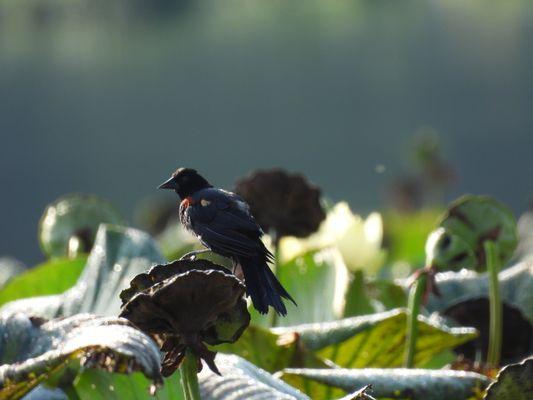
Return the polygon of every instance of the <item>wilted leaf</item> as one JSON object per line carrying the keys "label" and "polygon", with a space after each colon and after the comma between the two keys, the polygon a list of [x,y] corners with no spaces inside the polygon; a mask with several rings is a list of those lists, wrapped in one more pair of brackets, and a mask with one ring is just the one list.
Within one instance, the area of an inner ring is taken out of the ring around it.
{"label": "wilted leaf", "polygon": [[54,259],[25,271],[11,279],[0,291],[0,306],[6,303],[17,299],[61,293],[73,286],[79,277],[85,265],[87,257],[80,257],[75,259]]}
{"label": "wilted leaf", "polygon": [[162,376],[170,376],[180,365],[187,352],[191,351],[217,373],[214,361],[215,353],[208,350],[205,345],[215,345],[223,343],[233,343],[238,339],[249,324],[250,318],[244,298],[245,286],[238,278],[225,268],[206,260],[178,260],[171,263],[153,266],[147,273],[138,274],[132,281],[129,288],[121,292],[120,296],[123,304],[120,316],[129,320],[144,332],[156,337],[161,349],[165,354],[162,364]]}
{"label": "wilted leaf", "polygon": [[199,380],[201,395],[203,400],[262,400],[266,399],[287,400],[308,400],[309,398],[299,391],[245,360],[239,357],[232,355],[219,354],[217,357],[217,365],[221,373],[221,376],[215,374],[205,367],[199,375]]}
{"label": "wilted leaf", "polygon": [[520,363],[508,365],[501,370],[498,375],[495,382],[488,387],[484,400],[529,400],[533,398],[533,358],[529,358]]}
{"label": "wilted leaf", "polygon": [[320,202],[321,191],[318,187],[309,182],[304,175],[291,173],[281,169],[277,168],[268,170],[255,170],[245,177],[240,179],[236,184],[235,192],[243,198],[250,206],[252,214],[265,232],[276,235],[278,239],[284,236],[306,237],[317,230],[321,221],[326,217]]}
{"label": "wilted leaf", "polygon": [[116,224],[121,224],[123,219],[109,202],[95,196],[72,194],[60,198],[46,207],[39,225],[39,242],[44,253],[51,257],[64,257],[68,255],[69,243],[72,237],[77,237],[86,253],[92,248],[99,225],[103,223]]}
{"label": "wilted leaf", "polygon": [[340,393],[352,392],[365,385],[371,384],[373,389],[372,396],[380,398],[423,400],[466,400],[471,398],[489,383],[489,379],[477,373],[445,370],[395,369],[332,369],[328,370],[312,369],[287,369],[282,372],[281,377],[286,382],[308,394],[315,400],[326,400],[336,396]]}
{"label": "wilted leaf", "polygon": [[[299,334],[303,343],[321,357],[345,368],[394,367],[402,365],[404,357],[404,351],[406,332],[406,321],[407,315],[405,309],[397,309],[391,311],[358,317],[354,317],[338,321],[319,324],[310,324],[274,329],[274,333],[282,333],[295,332]],[[447,349],[451,349],[476,337],[476,331],[471,328],[451,328],[423,316],[419,316],[419,338],[416,345],[415,360],[415,365],[420,366],[426,363],[435,355]]]}
{"label": "wilted leaf", "polygon": [[60,295],[41,297],[19,300],[6,304],[1,311],[11,313],[20,312],[49,319],[60,316],[68,316],[85,312],[110,316],[119,314],[121,304],[119,293],[128,286],[131,279],[136,275],[149,269],[150,265],[163,263],[163,259],[151,238],[145,233],[135,229],[105,225],[101,225],[96,238],[95,244],[84,269],[75,286]]}
{"label": "wilted leaf", "polygon": [[161,380],[159,369],[159,352],[154,342],[141,332],[129,325],[126,320],[106,317],[97,317],[87,314],[81,314],[69,318],[53,320],[46,322],[20,313],[14,314],[2,314],[0,321],[0,362],[4,365],[0,366],[0,398],[13,399],[19,398],[38,384],[64,371],[69,367],[76,368],[79,363],[87,367],[100,368],[109,371],[126,372],[141,371],[149,378],[157,382]]}
{"label": "wilted leaf", "polygon": [[224,353],[233,354],[237,355],[251,362],[256,366],[270,372],[275,372],[289,367],[325,368],[327,367],[325,363],[313,353],[306,349],[304,345],[301,343],[297,334],[289,333],[284,335],[280,335],[273,333],[267,329],[250,325],[244,332],[238,341],[232,344],[225,344],[214,347],[214,350]]}

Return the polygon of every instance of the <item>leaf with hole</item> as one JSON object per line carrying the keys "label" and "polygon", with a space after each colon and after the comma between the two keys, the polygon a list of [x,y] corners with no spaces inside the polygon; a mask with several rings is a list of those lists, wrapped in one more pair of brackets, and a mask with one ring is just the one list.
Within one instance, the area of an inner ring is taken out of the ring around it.
{"label": "leaf with hole", "polygon": [[[407,313],[405,309],[397,309],[391,311],[363,316],[349,318],[337,321],[319,324],[306,324],[297,326],[273,329],[275,333],[281,333],[295,332],[299,334],[303,343],[311,350],[315,351],[318,356],[331,361],[337,365],[346,368],[361,368],[378,367],[389,368],[401,366],[404,358],[404,347],[406,332],[406,323]],[[469,328],[455,328],[449,327],[438,321],[420,315],[418,319],[420,336],[416,346],[415,359],[415,366],[422,366],[444,350],[451,349],[476,337],[477,333],[475,329]]]}

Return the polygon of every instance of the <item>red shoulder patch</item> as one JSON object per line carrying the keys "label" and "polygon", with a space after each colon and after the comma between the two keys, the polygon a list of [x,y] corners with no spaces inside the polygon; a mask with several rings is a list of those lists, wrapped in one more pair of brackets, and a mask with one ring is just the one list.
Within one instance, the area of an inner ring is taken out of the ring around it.
{"label": "red shoulder patch", "polygon": [[193,198],[189,196],[190,197],[187,197],[183,200],[182,201],[180,205],[180,208],[186,209],[187,208],[195,203]]}

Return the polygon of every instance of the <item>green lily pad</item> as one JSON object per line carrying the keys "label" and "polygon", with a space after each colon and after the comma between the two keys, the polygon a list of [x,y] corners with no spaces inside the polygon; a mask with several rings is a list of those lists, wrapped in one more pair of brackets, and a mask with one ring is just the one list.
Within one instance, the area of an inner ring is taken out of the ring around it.
{"label": "green lily pad", "polygon": [[72,244],[71,240],[74,236],[79,239],[77,245],[81,247],[81,252],[89,252],[94,242],[99,225],[103,223],[116,224],[123,224],[123,219],[110,203],[95,196],[75,194],[71,194],[63,197],[48,205],[44,212],[39,225],[39,241],[44,254],[50,257],[64,257],[69,255],[69,248]]}
{"label": "green lily pad", "polygon": [[233,354],[237,355],[251,362],[258,367],[270,372],[276,372],[288,367],[299,368],[327,368],[327,364],[312,352],[306,349],[304,345],[299,341],[299,336],[292,333],[288,333],[283,335],[275,334],[267,329],[255,326],[249,326],[236,343],[217,345],[213,349],[222,353]]}
{"label": "green lily pad", "polygon": [[315,322],[334,321],[342,316],[344,304],[344,297],[348,284],[348,272],[340,254],[333,250],[324,250],[322,251],[312,251],[294,259],[277,267],[276,275],[282,284],[300,306],[295,306],[287,301],[288,316],[276,319],[277,325],[288,326],[304,323]]}
{"label": "green lily pad", "polygon": [[498,252],[502,266],[511,258],[518,242],[516,221],[511,211],[506,207],[491,197],[467,195],[460,198],[452,203],[441,219],[439,226],[444,228],[449,234],[457,236],[466,242],[476,255],[477,263],[475,268],[480,271],[486,269],[483,243],[487,240],[494,241],[498,247]]}
{"label": "green lily pad", "polygon": [[3,313],[0,320],[0,398],[18,399],[42,382],[80,364],[86,367],[125,372],[140,371],[153,381],[158,382],[162,380],[159,370],[159,352],[154,342],[141,332],[131,326],[123,319],[104,317],[97,317],[87,314],[81,314],[69,318],[52,320],[47,322],[21,313],[9,314]]}
{"label": "green lily pad", "polygon": [[[395,367],[403,365],[406,330],[407,311],[403,309],[396,310],[364,316],[350,318],[327,323],[302,325],[290,327],[272,329],[276,333],[281,334],[295,332],[299,335],[303,343],[311,350],[315,351],[317,355],[332,362],[337,365],[346,368]],[[437,321],[419,315],[419,339],[416,346],[415,359],[415,366],[422,366],[444,350],[451,349],[476,337],[478,332],[472,328],[451,328]]]}
{"label": "green lily pad", "polygon": [[391,310],[400,307],[405,307],[407,303],[407,295],[402,287],[390,281],[379,279],[365,279],[362,274],[356,274],[354,278],[350,282],[345,297],[345,303],[343,317],[349,317],[362,315]]}
{"label": "green lily pad", "polygon": [[508,365],[501,370],[498,375],[495,382],[488,387],[484,400],[529,400],[533,398],[533,358],[528,358],[520,363]]}
{"label": "green lily pad", "polygon": [[5,286],[0,289],[0,306],[11,301],[23,298],[61,293],[73,286],[79,277],[85,265],[87,258],[83,256],[73,259],[59,258],[48,261],[45,263],[23,272],[12,278]]}
{"label": "green lily pad", "polygon": [[179,371],[170,377],[164,379],[165,384],[158,388],[154,396],[149,393],[153,382],[140,373],[127,374],[113,373],[97,369],[88,369],[83,371],[75,381],[73,387],[80,400],[121,400],[125,399],[132,400],[184,400],[184,396],[181,384]]}
{"label": "green lily pad", "polygon": [[268,399],[291,400],[310,400],[307,396],[298,390],[278,379],[247,361],[235,355],[218,354],[216,363],[222,375],[217,375],[205,367],[199,375],[199,381],[201,396],[203,400],[259,400]]}
{"label": "green lily pad", "polygon": [[471,372],[444,370],[407,369],[331,369],[327,370],[315,369],[286,369],[279,375],[284,381],[301,390],[315,400],[330,399],[341,394],[353,392],[362,386],[371,384],[373,390],[372,395],[379,398],[421,400],[441,400],[445,399],[462,400],[472,399],[475,394],[479,392],[489,383],[489,379],[482,375]]}
{"label": "green lily pad", "polygon": [[1,310],[10,313],[21,312],[30,315],[49,319],[62,316],[68,316],[80,313],[88,312],[100,315],[114,316],[120,313],[121,301],[118,294],[128,286],[131,279],[138,274],[147,271],[152,264],[160,264],[164,261],[153,240],[145,233],[135,229],[106,225],[102,225],[98,232],[95,244],[82,273],[75,285],[63,293],[55,296],[35,297],[16,301],[5,304]]}
{"label": "green lily pad", "polygon": [[474,269],[478,263],[478,259],[474,250],[469,243],[464,240],[460,237],[452,234],[441,226],[430,234],[426,243],[426,265],[434,267],[439,271],[445,271],[449,270],[458,271],[462,269]]}

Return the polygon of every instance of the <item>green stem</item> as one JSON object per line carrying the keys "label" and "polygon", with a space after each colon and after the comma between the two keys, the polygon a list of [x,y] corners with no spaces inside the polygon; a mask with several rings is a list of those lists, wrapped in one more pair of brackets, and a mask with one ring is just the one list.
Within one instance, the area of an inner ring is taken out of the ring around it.
{"label": "green stem", "polygon": [[67,385],[69,386],[61,387],[61,389],[66,395],[69,400],[80,400],[80,398],[77,392],[72,384]]}
{"label": "green stem", "polygon": [[197,371],[198,367],[197,361],[197,356],[189,349],[187,349],[185,357],[181,364],[179,368],[181,376],[181,383],[183,388],[185,400],[201,400],[198,383]]}
{"label": "green stem", "polygon": [[427,276],[425,273],[421,273],[411,287],[408,300],[408,310],[407,325],[406,342],[404,366],[407,368],[412,368],[414,364],[414,360],[416,347],[416,343],[418,335],[418,326],[417,322],[423,295],[426,287]]}
{"label": "green stem", "polygon": [[488,274],[489,280],[490,323],[489,332],[489,343],[487,360],[487,364],[491,367],[497,367],[500,361],[502,342],[502,318],[503,310],[500,296],[498,276],[500,268],[497,247],[495,243],[487,240],[484,244],[484,248]]}

